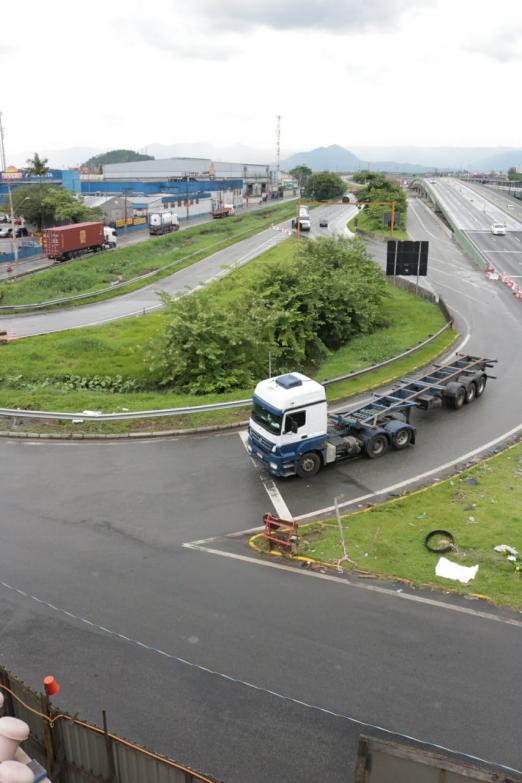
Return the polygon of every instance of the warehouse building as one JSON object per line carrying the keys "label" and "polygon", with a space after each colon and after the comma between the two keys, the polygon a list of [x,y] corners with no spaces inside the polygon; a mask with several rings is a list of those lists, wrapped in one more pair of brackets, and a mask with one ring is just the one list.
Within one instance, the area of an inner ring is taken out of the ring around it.
{"label": "warehouse building", "polygon": [[217,162],[202,158],[169,158],[155,160],[103,165],[101,175],[82,175],[81,188],[83,196],[122,196],[134,204],[140,201],[144,203],[150,199],[155,200],[154,209],[158,208],[160,201],[163,208],[177,210],[180,219],[206,214],[226,204],[238,207],[248,203],[249,198],[267,198],[272,192],[272,172],[269,165]]}

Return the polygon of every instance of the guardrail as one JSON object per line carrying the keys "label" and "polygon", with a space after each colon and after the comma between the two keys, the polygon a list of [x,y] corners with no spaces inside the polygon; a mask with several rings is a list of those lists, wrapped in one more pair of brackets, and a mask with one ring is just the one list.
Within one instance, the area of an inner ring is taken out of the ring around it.
{"label": "guardrail", "polygon": [[[152,410],[103,414],[90,411],[80,413],[41,411],[21,409],[0,408],[0,416],[4,417],[71,421],[79,423],[86,421],[119,421],[165,417],[239,408],[250,406],[253,401],[249,398],[240,400],[202,405]],[[389,365],[423,348],[435,340],[452,326],[452,320],[450,320],[437,332],[413,347],[385,361],[334,378],[321,381],[324,386],[328,386],[340,381],[352,379]]]}
{"label": "guardrail", "polygon": [[444,217],[452,230],[455,240],[460,246],[479,266],[484,267],[487,265],[487,261],[483,256],[478,248],[474,244],[456,224],[453,217],[436,192],[423,180],[416,180],[415,182],[422,186]]}
{"label": "guardrail", "polygon": [[[179,265],[183,262],[199,254],[204,253],[208,250],[231,241],[248,234],[256,233],[256,226],[237,233],[231,236],[225,237],[214,243],[180,258],[160,268],[128,280],[117,283],[104,288],[94,291],[39,303],[4,305],[0,305],[0,315],[2,312],[11,313],[21,311],[29,311],[45,309],[55,306],[97,297],[102,295],[127,286],[131,286],[136,283],[155,276],[163,275],[164,271]],[[291,218],[288,218],[281,221],[282,224]]]}

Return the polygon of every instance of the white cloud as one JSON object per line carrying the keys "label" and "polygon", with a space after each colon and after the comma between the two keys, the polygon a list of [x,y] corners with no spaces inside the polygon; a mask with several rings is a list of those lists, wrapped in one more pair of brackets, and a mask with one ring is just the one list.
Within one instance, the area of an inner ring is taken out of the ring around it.
{"label": "white cloud", "polygon": [[[275,147],[275,114],[282,114],[282,147],[295,150],[336,143],[344,145],[414,145],[519,146],[519,126],[504,119],[518,98],[522,67],[518,54],[520,15],[518,0],[498,0],[493,8],[488,0],[431,0],[419,3],[408,0],[273,0],[169,0],[152,17],[146,0],[49,0],[25,0],[24,16],[32,22],[0,54],[3,72],[10,75],[10,89],[3,89],[0,101],[6,132],[7,155],[69,147],[142,148],[153,143],[207,142],[219,147],[238,143],[268,149]],[[2,30],[20,29],[20,10],[12,2],[2,9]]]}

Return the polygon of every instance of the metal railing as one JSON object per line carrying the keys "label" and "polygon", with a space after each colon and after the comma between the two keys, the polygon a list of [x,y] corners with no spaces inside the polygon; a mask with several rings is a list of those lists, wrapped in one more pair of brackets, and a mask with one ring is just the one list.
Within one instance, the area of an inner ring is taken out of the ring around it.
{"label": "metal railing", "polygon": [[[49,420],[65,420],[80,423],[84,421],[120,421],[159,418],[246,407],[251,405],[251,398],[239,400],[191,406],[151,410],[104,414],[90,411],[80,413],[41,411],[37,411],[25,409],[0,408],[0,416],[18,418],[23,418]],[[334,383],[355,378],[389,365],[412,354],[430,344],[451,327],[453,322],[451,320],[435,333],[415,346],[391,358],[365,368],[347,373],[321,382],[325,387]]]}

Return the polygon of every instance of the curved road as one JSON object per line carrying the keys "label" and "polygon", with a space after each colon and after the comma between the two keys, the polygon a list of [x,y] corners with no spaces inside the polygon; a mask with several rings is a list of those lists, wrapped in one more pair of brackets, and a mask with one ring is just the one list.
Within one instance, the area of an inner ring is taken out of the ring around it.
{"label": "curved road", "polygon": [[[288,238],[288,234],[280,229],[290,229],[290,221],[286,221],[272,228],[267,229],[211,255],[198,262],[154,283],[127,294],[87,305],[26,315],[0,316],[0,328],[16,332],[17,338],[100,324],[152,311],[163,307],[158,296],[163,290],[172,295],[190,292],[204,286],[229,273],[234,268],[244,264]],[[332,207],[330,233],[342,233],[347,221],[357,210],[353,205]],[[320,208],[312,211],[312,236],[325,233],[318,226],[320,216],[326,212],[326,208]]]}
{"label": "curved road", "polygon": [[[340,783],[351,779],[354,752],[362,721],[522,769],[519,691],[522,617],[464,599],[302,571],[257,559],[245,546],[244,529],[257,525],[271,503],[237,433],[145,442],[91,444],[0,442],[3,522],[0,531],[1,660],[35,687],[52,667],[63,688],[55,703],[99,723],[101,708],[107,708],[110,728],[229,783],[318,780]],[[430,280],[458,315],[466,351],[499,357],[498,377],[481,399],[460,411],[418,415],[419,439],[415,448],[374,461],[358,460],[323,471],[309,484],[296,479],[278,483],[281,497],[295,515],[330,506],[335,495],[344,494],[347,501],[378,491],[439,467],[520,425],[519,393],[522,369],[517,362],[522,331],[520,305],[504,287],[486,280],[464,257],[442,225],[419,200],[411,203],[409,231],[415,238],[430,239]]]}

